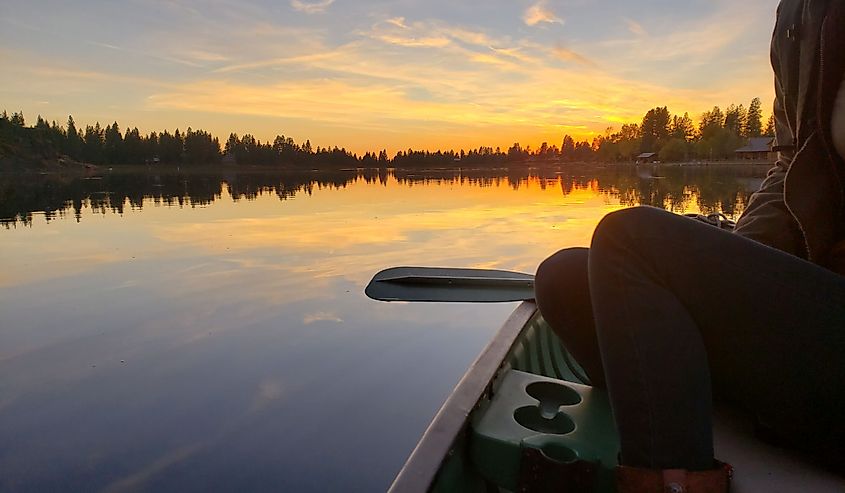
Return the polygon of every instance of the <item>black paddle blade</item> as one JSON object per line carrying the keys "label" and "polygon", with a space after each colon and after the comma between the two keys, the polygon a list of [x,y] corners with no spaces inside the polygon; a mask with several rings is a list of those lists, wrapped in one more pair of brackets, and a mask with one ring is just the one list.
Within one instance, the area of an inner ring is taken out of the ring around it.
{"label": "black paddle blade", "polygon": [[438,268],[424,267],[397,267],[384,270],[375,275],[365,290],[368,297],[381,301],[489,303],[534,300],[534,276],[529,274],[499,270]]}

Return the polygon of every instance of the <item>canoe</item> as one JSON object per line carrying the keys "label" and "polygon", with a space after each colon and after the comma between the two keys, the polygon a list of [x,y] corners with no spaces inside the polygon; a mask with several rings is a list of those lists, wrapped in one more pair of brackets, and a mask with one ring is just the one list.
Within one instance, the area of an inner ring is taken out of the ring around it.
{"label": "canoe", "polygon": [[[591,387],[584,373],[539,314],[534,303],[527,300],[517,308],[468,370],[436,415],[390,487],[390,492],[503,492],[585,491],[599,493],[616,491],[613,480],[619,446],[608,398],[604,391]],[[845,492],[845,480],[817,467],[786,451],[765,445],[754,438],[751,424],[730,410],[717,408],[714,418],[714,441],[717,457],[733,464],[735,472],[731,492]]]}

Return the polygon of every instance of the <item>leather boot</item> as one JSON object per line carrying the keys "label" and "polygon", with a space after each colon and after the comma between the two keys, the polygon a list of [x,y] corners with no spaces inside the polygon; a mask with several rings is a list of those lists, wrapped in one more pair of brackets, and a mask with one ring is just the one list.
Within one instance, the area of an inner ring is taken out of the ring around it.
{"label": "leather boot", "polygon": [[617,467],[617,493],[728,493],[732,471],[731,466],[717,461],[714,469],[703,471],[690,471],[679,469],[656,470],[623,466]]}

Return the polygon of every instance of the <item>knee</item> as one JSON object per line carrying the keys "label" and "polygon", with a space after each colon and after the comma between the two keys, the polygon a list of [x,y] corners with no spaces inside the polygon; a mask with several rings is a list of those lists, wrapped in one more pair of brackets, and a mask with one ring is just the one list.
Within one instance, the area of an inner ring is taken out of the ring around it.
{"label": "knee", "polygon": [[538,290],[559,289],[560,284],[581,278],[581,273],[586,273],[586,268],[588,256],[588,250],[585,248],[570,248],[558,252],[543,261],[538,268],[535,277],[535,286]]}
{"label": "knee", "polygon": [[560,251],[543,261],[538,268],[535,277],[535,297],[539,306],[546,309],[563,304],[563,298],[577,296],[587,291],[587,267],[589,251],[585,248],[571,248]]}
{"label": "knee", "polygon": [[648,206],[639,206],[612,212],[603,217],[595,229],[590,248],[595,251],[601,251],[612,245],[630,245],[635,236],[635,232],[641,232],[655,225],[667,212],[663,210]]}

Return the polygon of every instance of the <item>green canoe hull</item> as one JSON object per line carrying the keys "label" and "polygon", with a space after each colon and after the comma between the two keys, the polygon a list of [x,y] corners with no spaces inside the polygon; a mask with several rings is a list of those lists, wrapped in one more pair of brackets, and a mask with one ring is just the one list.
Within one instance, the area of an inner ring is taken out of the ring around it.
{"label": "green canoe hull", "polygon": [[[573,485],[586,481],[590,492],[614,491],[612,476],[618,450],[618,442],[606,394],[589,386],[584,373],[539,315],[533,302],[526,302],[519,307],[472,366],[439,412],[391,487],[394,492],[430,491],[443,492],[544,491],[543,481],[553,480],[558,486],[562,478],[573,476]],[[532,473],[532,468],[546,471],[541,475]]]}
{"label": "green canoe hull", "polygon": [[[413,493],[434,492],[517,492],[574,491],[601,493],[615,491],[613,476],[619,445],[606,393],[588,386],[583,372],[540,316],[532,302],[525,302],[518,307],[469,369],[435,417],[391,486],[391,492]],[[737,410],[717,403],[713,418],[714,445],[717,457],[732,464],[736,472],[730,490],[738,493],[811,491],[821,493],[845,492],[845,477],[819,467],[809,458],[792,451],[765,444],[756,438],[753,420]]]}

